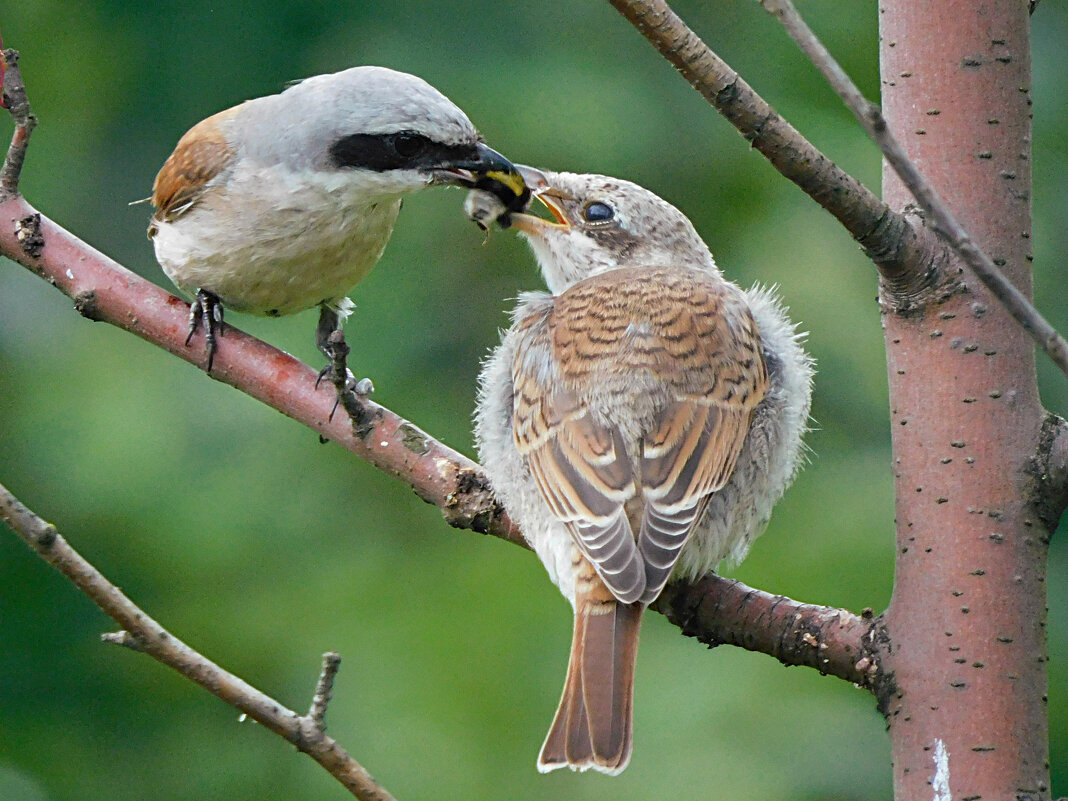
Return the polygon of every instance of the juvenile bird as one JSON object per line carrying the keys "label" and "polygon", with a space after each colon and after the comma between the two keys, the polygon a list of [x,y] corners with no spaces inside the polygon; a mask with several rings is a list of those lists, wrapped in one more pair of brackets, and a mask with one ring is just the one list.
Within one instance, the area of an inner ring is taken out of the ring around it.
{"label": "juvenile bird", "polygon": [[537,763],[543,773],[562,767],[618,774],[631,757],[633,681],[641,615],[671,577],[696,577],[716,568],[723,559],[739,562],[769,521],[771,509],[798,471],[809,410],[813,364],[774,292],[759,287],[744,291],[724,278],[689,220],[670,204],[634,183],[598,175],[543,173],[534,196],[544,203],[554,220],[509,211],[484,193],[470,192],[467,213],[482,222],[500,215],[529,241],[551,293],[524,293],[513,315],[513,324],[482,368],[476,423],[477,446],[493,490],[574,609],[573,641],[562,698]]}
{"label": "juvenile bird", "polygon": [[273,317],[321,307],[316,344],[332,360],[331,335],[353,308],[346,295],[377,263],[391,234],[404,195],[436,183],[489,188],[503,203],[517,208],[530,197],[512,164],[485,145],[464,112],[419,77],[380,67],[365,66],[305,79],[280,93],[251,100],[202,120],[183,136],[155,179],[151,200],[156,209],[148,231],[164,273],[181,289],[195,297],[190,312],[189,342],[198,325],[204,326],[209,372],[222,322],[222,308]]}

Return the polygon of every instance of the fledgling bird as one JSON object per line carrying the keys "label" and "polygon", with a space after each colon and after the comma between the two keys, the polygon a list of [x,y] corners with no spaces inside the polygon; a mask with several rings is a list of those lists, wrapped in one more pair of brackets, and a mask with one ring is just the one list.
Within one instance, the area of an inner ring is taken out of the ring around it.
{"label": "fledgling bird", "polygon": [[633,682],[641,615],[671,577],[696,577],[715,569],[722,560],[741,561],[800,466],[814,367],[774,291],[758,287],[745,291],[725,279],[688,218],[664,200],[631,182],[598,175],[543,173],[534,192],[552,214],[553,221],[523,213],[512,214],[482,192],[469,193],[467,213],[484,224],[499,214],[529,241],[551,293],[523,293],[509,329],[482,368],[476,423],[477,448],[494,492],[574,608],[573,641],[562,698],[537,762],[542,773],[563,767],[618,774],[631,757]]}
{"label": "fledgling bird", "polygon": [[195,297],[190,314],[190,340],[198,325],[203,325],[210,372],[224,307],[257,315],[280,316],[320,306],[317,345],[332,360],[331,335],[353,308],[346,294],[373,268],[386,246],[405,195],[436,183],[485,187],[506,205],[523,203],[530,197],[511,163],[485,145],[467,116],[435,88],[416,76],[380,67],[364,66],[306,79],[277,94],[253,99],[209,117],[186,132],[155,178],[151,200],[156,209],[148,231],[158,260],[167,276],[181,289]]}

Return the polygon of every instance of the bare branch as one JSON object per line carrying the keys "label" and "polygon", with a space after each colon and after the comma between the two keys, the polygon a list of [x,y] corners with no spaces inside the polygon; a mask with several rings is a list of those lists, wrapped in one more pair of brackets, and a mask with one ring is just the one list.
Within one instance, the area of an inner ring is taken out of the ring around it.
{"label": "bare branch", "polygon": [[948,280],[942,268],[947,262],[947,251],[931,233],[890,208],[849,174],[843,171],[801,135],[720,58],[661,0],[609,0],[614,7],[643,34],[698,92],[724,116],[784,177],[788,178],[834,216],[859,243],[887,281],[894,285],[903,297],[924,296],[928,290]]}
{"label": "bare branch", "polygon": [[[217,665],[172,635],[138,607],[68,544],[53,526],[43,520],[22,504],[0,484],[0,518],[43,559],[65,576],[108,615],[126,629],[117,635],[105,635],[106,641],[122,644],[138,643],[135,647],[176,671],[287,740],[314,759],[361,801],[393,801],[393,797],[372,778],[370,774],[335,741],[324,733],[321,717],[301,716]],[[313,705],[313,711],[325,712],[326,701]],[[327,680],[320,677],[320,690]]]}
{"label": "bare branch", "polygon": [[803,603],[748,587],[740,581],[709,575],[691,584],[680,582],[667,585],[652,607],[661,612],[684,633],[710,646],[729,644],[768,654],[788,666],[808,666],[876,692],[880,686],[877,622],[869,610],[859,616],[842,609]]}
{"label": "bare branch", "polygon": [[[330,414],[336,395],[330,383],[315,390],[316,371],[289,355],[230,326],[223,346],[216,355],[211,377],[239,389],[309,427],[393,476],[402,477],[421,498],[440,507],[450,525],[490,533],[523,545],[522,537],[493,499],[477,464],[392,412],[367,399],[357,398],[350,408],[354,417]],[[121,266],[38,213],[19,195],[0,204],[0,253],[18,261],[71,297],[77,310],[87,318],[114,324],[192,363],[199,364],[203,352],[199,339],[186,346],[188,304]]]}
{"label": "bare branch", "polygon": [[762,6],[774,16],[778,17],[789,34],[817,68],[861,124],[923,209],[936,232],[943,236],[952,248],[1062,371],[1068,376],[1068,343],[1003,274],[988,255],[970,237],[931,184],[917,168],[889,128],[878,106],[868,101],[803,20],[790,0],[760,0]]}

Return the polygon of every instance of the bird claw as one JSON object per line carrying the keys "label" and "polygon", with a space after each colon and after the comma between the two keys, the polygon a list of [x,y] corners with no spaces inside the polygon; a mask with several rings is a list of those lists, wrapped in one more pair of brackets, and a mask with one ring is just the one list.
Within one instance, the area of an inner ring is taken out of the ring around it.
{"label": "bird claw", "polygon": [[[341,390],[353,392],[362,397],[369,397],[374,391],[373,381],[367,377],[357,380],[351,370],[345,367],[345,379]],[[329,378],[330,382],[337,387],[338,382],[335,378],[335,372],[336,368],[334,364],[327,364],[317,375],[315,388],[318,389],[323,380]]]}
{"label": "bird claw", "polygon": [[[324,379],[330,378],[332,384],[334,382],[333,377],[335,370],[334,364],[326,364],[317,374],[314,387],[317,391]],[[349,371],[349,376],[352,376],[351,371]]]}
{"label": "bird claw", "polygon": [[[344,387],[337,391],[337,395],[334,403],[328,416],[328,421],[331,421],[339,405],[342,405],[345,394],[351,393],[362,399],[367,399],[374,391],[374,385],[370,378],[366,377],[356,381],[354,374],[350,371],[346,370],[346,379]],[[333,367],[331,366],[324,368],[324,372],[333,372]]]}
{"label": "bird claw", "polygon": [[206,372],[211,373],[215,353],[217,349],[217,338],[221,338],[224,334],[224,307],[217,296],[206,290],[198,289],[195,297],[190,306],[188,333],[184,344],[188,347],[198,327],[203,327],[205,338],[205,348],[208,356]]}
{"label": "bird claw", "polygon": [[344,338],[343,332],[338,328],[330,332],[321,348],[331,361],[318,373],[315,385],[316,390],[324,379],[329,379],[336,389],[337,396],[327,420],[332,420],[338,406],[342,405],[346,394],[351,393],[361,398],[368,398],[374,391],[373,382],[368,378],[356,379],[354,374],[347,368],[347,357],[350,351]]}
{"label": "bird claw", "polygon": [[322,381],[328,378],[340,392],[344,390],[350,382],[355,383],[354,375],[347,369],[347,357],[350,350],[344,338],[343,332],[339,328],[333,330],[319,346],[330,362],[318,372],[315,386],[317,390]]}

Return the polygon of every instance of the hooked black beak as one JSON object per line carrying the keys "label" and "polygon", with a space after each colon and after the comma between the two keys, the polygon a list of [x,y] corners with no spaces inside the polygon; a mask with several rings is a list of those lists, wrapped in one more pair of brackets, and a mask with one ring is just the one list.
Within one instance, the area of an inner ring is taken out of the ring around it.
{"label": "hooked black beak", "polygon": [[468,188],[486,191],[494,195],[511,211],[521,211],[530,203],[531,191],[519,169],[502,155],[480,142],[476,145],[474,158],[449,163],[440,174],[443,181]]}

